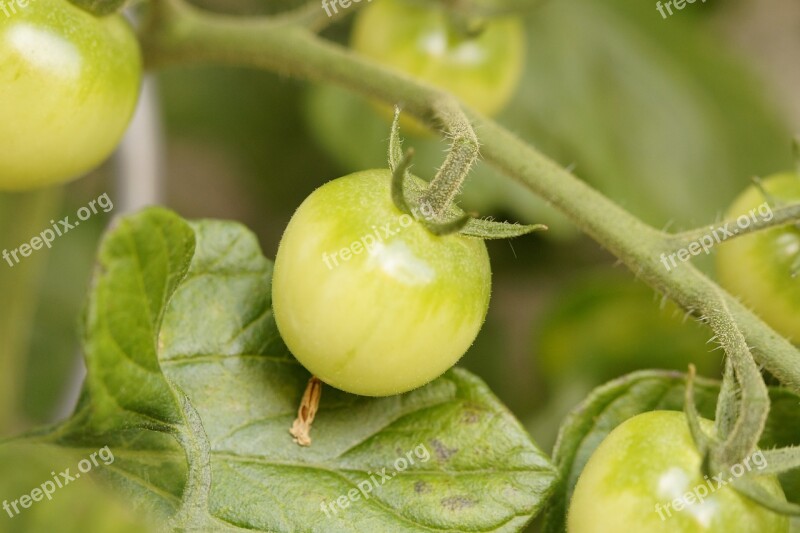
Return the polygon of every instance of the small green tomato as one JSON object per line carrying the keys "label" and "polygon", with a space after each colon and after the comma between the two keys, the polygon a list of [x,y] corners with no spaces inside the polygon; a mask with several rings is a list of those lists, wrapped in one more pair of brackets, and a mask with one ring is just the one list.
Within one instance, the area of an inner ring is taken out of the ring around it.
{"label": "small green tomato", "polygon": [[[784,533],[789,531],[789,518],[774,513],[741,495],[728,485],[731,479],[747,475],[758,475],[758,471],[766,466],[766,456],[757,452],[726,472],[716,473],[707,480],[701,470],[702,459],[691,437],[684,413],[674,411],[654,411],[644,413],[627,420],[612,431],[593,453],[578,479],[570,504],[567,528],[568,533],[646,532],[651,533]],[[761,475],[754,479],[769,493],[780,498],[785,497],[775,475]],[[700,423],[709,434],[713,429],[713,422],[703,419]]]}
{"label": "small green tomato", "polygon": [[[722,286],[739,298],[780,333],[800,344],[800,228],[796,225],[788,225],[738,237],[720,244],[716,258],[717,273]],[[774,215],[761,191],[752,185],[738,197],[728,211],[728,217],[740,217],[736,223],[743,226],[759,219],[768,220]],[[785,173],[772,176],[763,180],[763,187],[776,201],[787,203],[800,203],[800,175],[793,173]]]}
{"label": "small green tomato", "polygon": [[486,316],[490,297],[491,275],[487,248],[481,239],[459,235],[435,236],[413,217],[398,210],[391,200],[391,173],[387,170],[369,170],[336,179],[315,190],[298,208],[285,231],[276,256],[273,280],[273,307],[279,332],[293,354],[306,368],[324,382],[348,392],[374,397],[403,393],[426,384],[453,366],[472,344]]}
{"label": "small green tomato", "polygon": [[26,2],[5,2],[0,10],[0,190],[24,190],[65,182],[93,169],[111,154],[124,133],[135,107],[138,96],[142,68],[139,46],[133,30],[120,15],[96,18],[65,0],[30,0]]}
{"label": "small green tomato", "polygon": [[[352,36],[352,48],[362,55],[428,83],[449,91],[475,110],[490,116],[502,110],[516,91],[523,70],[525,47],[525,34],[522,22],[516,17],[491,18],[484,21],[481,30],[472,35],[466,35],[453,19],[453,15],[439,1],[412,2],[401,0],[380,0],[363,7],[356,16]],[[415,120],[403,117],[401,121],[403,129],[421,135],[427,130]],[[390,108],[378,105],[387,117],[393,116]]]}

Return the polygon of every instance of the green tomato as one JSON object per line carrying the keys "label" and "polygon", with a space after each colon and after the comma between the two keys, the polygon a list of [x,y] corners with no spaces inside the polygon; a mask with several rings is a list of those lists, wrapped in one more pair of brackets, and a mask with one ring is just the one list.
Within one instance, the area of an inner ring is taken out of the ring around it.
{"label": "green tomato", "polygon": [[[432,380],[454,365],[472,344],[486,316],[490,296],[491,274],[487,250],[483,240],[459,235],[435,236],[411,215],[401,213],[391,201],[391,173],[387,170],[369,170],[336,179],[315,190],[298,208],[285,231],[276,256],[273,279],[273,308],[279,332],[293,354],[309,371],[328,384],[348,392],[371,396],[383,396],[407,392]],[[416,184],[425,183],[414,177]]]}
{"label": "green tomato", "polygon": [[26,8],[12,1],[0,5],[0,154],[0,190],[24,190],[68,181],[96,167],[113,151],[124,133],[137,101],[142,68],[139,46],[132,29],[121,16],[96,18],[65,0],[29,0]]}
{"label": "green tomato", "polygon": [[[735,238],[719,245],[716,258],[717,273],[720,282],[728,291],[737,296],[780,333],[788,337],[796,343],[800,342],[800,228],[794,224]],[[728,211],[728,218],[743,216],[741,227],[745,218],[767,219],[771,218],[772,212],[761,192],[755,186],[751,186],[738,197]],[[786,173],[769,177],[763,181],[763,187],[775,200],[788,203],[800,202],[800,174]]]}
{"label": "green tomato", "polygon": [[[523,70],[525,42],[523,24],[516,18],[499,18],[486,21],[483,30],[475,36],[467,36],[454,22],[451,14],[441,3],[428,1],[418,4],[400,0],[380,0],[366,6],[357,14],[352,35],[352,48],[367,57],[451,92],[469,106],[486,115],[494,115],[507,104],[517,87]],[[405,125],[418,134],[423,128],[409,120]]]}
{"label": "green tomato", "polygon": [[[593,453],[578,479],[570,504],[567,528],[568,533],[614,532],[629,531],[656,533],[780,533],[789,531],[789,518],[774,513],[741,495],[727,485],[730,479],[747,475],[755,475],[767,465],[764,455],[756,452],[728,472],[716,473],[705,480],[701,470],[702,459],[693,442],[684,413],[674,411],[652,411],[635,416],[617,427],[604,439]],[[775,497],[785,498],[775,475],[761,475],[753,479]],[[700,422],[707,432],[713,431],[713,422],[704,419]]]}

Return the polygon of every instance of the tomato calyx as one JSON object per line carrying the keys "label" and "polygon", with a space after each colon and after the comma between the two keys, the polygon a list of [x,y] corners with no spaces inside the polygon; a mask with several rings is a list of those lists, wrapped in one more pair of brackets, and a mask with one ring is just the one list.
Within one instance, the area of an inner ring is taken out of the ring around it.
{"label": "tomato calyx", "polygon": [[[396,107],[389,142],[389,167],[392,173],[392,181],[391,190],[393,203],[401,212],[412,216],[434,235],[441,236],[457,233],[486,240],[513,238],[537,231],[546,230],[547,226],[541,224],[525,225],[476,218],[457,207],[453,201],[477,158],[477,154],[473,157],[470,153],[469,147],[459,146],[457,138],[452,146],[446,162],[440,169],[434,181],[440,185],[436,191],[431,185],[426,189],[412,187],[409,172],[414,153],[413,147],[403,152],[399,128],[401,109]],[[435,193],[447,199],[443,202],[436,198],[431,198]],[[464,154],[456,153],[463,148]]]}
{"label": "tomato calyx", "polygon": [[[701,419],[694,400],[694,390],[695,366],[690,364],[687,380],[684,410],[692,439],[702,457],[701,472],[708,479],[718,472],[731,471],[749,458],[756,450],[769,409],[769,399],[764,385],[764,397],[754,402],[755,407],[743,405],[744,392],[740,397],[741,389],[755,385],[736,382],[740,371],[744,381],[758,380],[763,384],[763,378],[755,367],[755,373],[736,369],[732,357],[728,357],[718,403],[715,424],[716,436],[709,435],[702,429]],[[791,516],[800,516],[800,505],[779,498],[767,491],[749,475],[730,480],[734,490],[770,510],[779,514]],[[766,470],[760,470],[760,474],[785,472],[800,467],[800,448],[792,447],[759,452],[765,455]],[[756,417],[748,417],[745,412],[748,408],[756,412]]]}
{"label": "tomato calyx", "polygon": [[450,221],[439,223],[432,220],[432,212],[428,204],[410,206],[405,193],[407,185],[407,180],[410,175],[408,171],[414,154],[413,149],[408,149],[400,161],[394,164],[392,171],[392,198],[395,205],[401,212],[412,216],[424,225],[433,235],[442,236],[460,232],[472,218],[468,213]]}

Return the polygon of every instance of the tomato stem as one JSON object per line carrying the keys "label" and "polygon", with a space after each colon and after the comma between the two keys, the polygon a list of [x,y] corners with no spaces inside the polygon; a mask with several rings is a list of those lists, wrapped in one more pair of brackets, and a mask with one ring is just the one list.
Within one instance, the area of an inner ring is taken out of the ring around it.
{"label": "tomato stem", "polygon": [[[669,253],[673,253],[706,236],[711,235],[716,231],[721,233],[722,228],[736,228],[726,237],[726,241],[746,235],[776,227],[795,224],[800,220],[800,203],[779,206],[770,200],[771,196],[762,188],[763,194],[772,207],[772,217],[768,219],[762,217],[745,227],[737,223],[737,219],[725,220],[710,226],[704,226],[691,230],[671,235],[669,239]],[[761,182],[756,182],[758,188]]]}
{"label": "tomato stem", "polygon": [[441,123],[449,126],[448,136],[453,140],[444,163],[430,184],[429,188],[422,196],[421,203],[429,205],[433,213],[434,220],[441,221],[453,203],[469,173],[479,157],[479,141],[469,120],[461,108],[460,104],[451,96],[443,99],[436,107],[436,114]]}

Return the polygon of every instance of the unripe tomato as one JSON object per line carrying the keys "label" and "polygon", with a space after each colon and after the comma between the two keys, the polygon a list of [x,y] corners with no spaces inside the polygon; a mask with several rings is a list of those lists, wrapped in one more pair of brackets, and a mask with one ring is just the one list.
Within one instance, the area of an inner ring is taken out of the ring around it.
{"label": "unripe tomato", "polygon": [[[507,17],[486,20],[482,31],[470,36],[455,24],[450,13],[438,2],[413,3],[403,0],[377,0],[360,10],[355,21],[352,36],[352,48],[365,56],[450,92],[479,112],[491,116],[500,111],[512,97],[516,89],[523,69],[525,41],[523,25],[517,18]],[[415,121],[405,121],[404,126],[417,134],[425,130]],[[387,107],[386,114],[392,116]]]}
{"label": "unripe tomato", "polygon": [[19,2],[5,2],[0,10],[0,148],[0,190],[22,190],[68,181],[94,168],[110,155],[123,135],[135,107],[138,95],[142,67],[138,43],[130,26],[119,16],[97,18],[64,0],[29,0],[26,7],[20,7]]}
{"label": "unripe tomato", "polygon": [[[567,528],[568,533],[604,533],[625,531],[655,533],[784,533],[789,531],[789,518],[772,512],[730,488],[730,480],[745,475],[755,475],[766,466],[766,457],[756,452],[726,472],[716,472],[707,478],[701,472],[702,459],[691,437],[684,413],[675,411],[652,411],[635,416],[612,430],[594,452],[579,477],[570,504]],[[772,495],[784,499],[783,492],[775,475],[759,475],[756,481]],[[702,419],[703,429],[712,432],[713,422]]]}
{"label": "unripe tomato", "polygon": [[[800,229],[795,225],[788,225],[735,238],[720,244],[716,257],[716,265],[719,281],[728,291],[740,298],[770,325],[796,343],[800,343]],[[728,218],[744,217],[752,220],[751,211],[757,219],[769,219],[772,215],[771,209],[763,195],[755,186],[751,186],[738,197],[728,211]],[[791,203],[800,202],[800,174],[786,173],[769,177],[763,181],[763,187],[776,201]]]}
{"label": "unripe tomato", "polygon": [[323,381],[344,391],[369,396],[383,396],[405,392],[426,384],[453,366],[472,344],[486,316],[490,296],[491,274],[487,250],[483,240],[460,235],[434,236],[418,220],[397,210],[390,196],[391,173],[387,170],[370,170],[335,179],[316,190],[297,208],[281,240],[275,261],[273,281],[273,308],[279,332],[291,351],[305,367]]}

